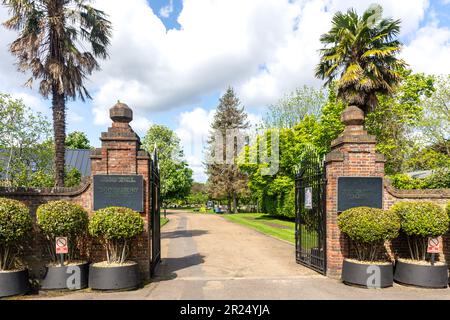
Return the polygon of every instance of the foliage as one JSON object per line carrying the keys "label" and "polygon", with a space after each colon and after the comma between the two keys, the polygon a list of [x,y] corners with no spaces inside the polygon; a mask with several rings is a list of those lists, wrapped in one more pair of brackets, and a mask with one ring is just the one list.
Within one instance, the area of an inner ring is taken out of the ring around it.
{"label": "foliage", "polygon": [[[420,124],[424,113],[424,100],[431,95],[434,89],[433,84],[433,77],[419,73],[417,74],[413,73],[409,70],[401,70],[403,80],[399,84],[391,96],[379,96],[377,109],[367,115],[366,126],[369,133],[377,136],[377,151],[385,155],[386,161],[385,169],[387,174],[391,174],[405,171],[409,169],[415,170],[415,168],[408,168],[408,162],[419,145],[414,137]],[[420,158],[422,152],[416,155]]]}
{"label": "foliage", "polygon": [[422,121],[422,126],[423,138],[427,144],[434,146],[435,150],[442,154],[445,154],[450,160],[450,74],[446,75],[435,76],[434,87],[434,91],[424,102],[426,112]]}
{"label": "foliage", "polygon": [[120,207],[108,207],[95,212],[89,222],[89,233],[93,236],[99,238],[102,242],[106,250],[108,264],[125,262],[129,252],[129,241],[133,238],[141,234],[144,230],[144,223],[139,213],[128,208]]}
{"label": "foliage", "polygon": [[35,113],[29,108],[25,106],[22,100],[13,99],[10,95],[0,94],[0,175],[4,186],[34,186],[40,183],[47,185],[45,174],[52,171],[53,146],[49,138],[51,133],[50,124],[44,116],[39,113]]}
{"label": "foliage", "polygon": [[85,132],[75,131],[68,134],[65,141],[65,144],[68,149],[90,149],[94,148],[90,145],[90,142]]}
{"label": "foliage", "polygon": [[[238,154],[242,151],[243,144],[238,143],[243,140],[244,131],[250,127],[245,111],[234,91],[230,86],[225,93],[220,99],[213,121],[211,125],[212,133],[208,141],[206,168],[208,176],[209,193],[214,198],[226,198],[228,205],[228,211],[237,213],[238,205],[238,198],[244,196],[247,190],[247,176],[239,168],[237,161]],[[218,150],[221,154],[215,154]],[[220,141],[216,140],[218,137]]]}
{"label": "foliage", "polygon": [[339,77],[337,81],[338,93],[339,98],[351,105],[355,105],[361,108],[366,114],[374,109],[378,102],[377,94],[391,95],[395,87],[401,79],[401,74],[397,71],[405,66],[404,61],[396,57],[401,48],[401,44],[397,39],[400,32],[400,20],[382,18],[383,8],[378,5],[372,5],[359,17],[354,9],[349,9],[346,13],[338,12],[333,17],[331,30],[321,36],[320,40],[324,46],[320,51],[321,60],[316,69],[316,77],[327,80],[325,84],[329,84]]}
{"label": "foliage", "polygon": [[175,132],[163,125],[154,125],[149,128],[143,140],[143,148],[151,154],[157,147],[159,170],[160,168],[160,178],[161,196],[163,203],[165,209],[169,202],[181,199],[185,199],[189,194],[193,181],[192,177],[193,171],[189,167],[187,162],[183,159],[184,155],[180,141]]}
{"label": "foliage", "polygon": [[86,78],[95,70],[100,68],[96,58],[108,58],[107,47],[110,41],[112,27],[105,13],[92,7],[88,0],[47,1],[1,0],[12,16],[4,23],[5,27],[18,32],[18,38],[10,44],[10,52],[17,57],[18,70],[32,75],[25,85],[31,86],[34,80],[39,80],[39,92],[45,97],[52,96],[52,102],[55,154],[55,178],[56,186],[64,186],[64,173],[66,104],[66,99],[79,97],[83,100],[91,97],[84,85]]}
{"label": "foliage", "polygon": [[383,246],[385,241],[393,239],[398,236],[400,227],[400,219],[396,213],[392,211],[387,211],[379,209],[366,207],[357,207],[342,212],[338,217],[338,226],[342,232],[350,238],[355,246],[357,256],[360,261],[375,261],[378,257],[379,251]]}
{"label": "foliage", "polygon": [[[307,148],[312,148],[320,158],[330,151],[331,143],[344,129],[340,116],[346,105],[341,102],[337,101],[337,93],[333,85],[328,90],[326,103],[323,107],[319,118],[308,114],[292,128],[272,129],[268,128],[258,134],[254,143],[244,149],[239,158],[239,168],[249,176],[248,186],[252,195],[256,200],[259,211],[275,215],[293,218],[295,214],[294,176],[297,171],[300,159]],[[271,149],[271,138],[264,139],[264,136],[271,137],[277,129],[279,140],[279,153],[278,170],[275,175],[264,175],[263,171],[269,164],[259,160],[257,164],[254,159],[260,160],[261,153]]]}
{"label": "foliage", "polygon": [[65,181],[65,187],[75,187],[79,185],[81,181],[81,174],[76,168],[72,168],[72,169],[66,172]]}
{"label": "foliage", "polygon": [[20,251],[22,243],[30,234],[32,230],[32,220],[28,208],[22,203],[16,200],[4,198],[0,198],[0,271],[9,270],[15,266],[16,262],[16,256]]}
{"label": "foliage", "polygon": [[268,111],[263,120],[265,128],[292,128],[307,115],[318,117],[320,114],[322,106],[326,103],[326,97],[324,91],[321,89],[318,90],[312,87],[304,86],[302,88],[298,88],[290,94],[285,96],[274,105],[269,106]]}
{"label": "foliage", "polygon": [[70,261],[75,258],[79,257],[79,243],[86,234],[88,225],[88,215],[85,209],[79,205],[69,201],[60,200],[58,201],[51,201],[39,206],[37,210],[37,224],[42,232],[48,240],[48,249],[53,262],[57,262],[57,255],[55,251],[55,237],[67,237],[68,239],[69,252],[66,258]]}
{"label": "foliage", "polygon": [[425,260],[426,256],[428,237],[437,237],[446,233],[449,227],[449,216],[440,206],[431,202],[397,202],[390,210],[400,217],[401,225],[401,229],[407,236],[411,258],[415,260]]}
{"label": "foliage", "polygon": [[415,189],[435,189],[450,188],[450,169],[440,169],[442,170],[437,170],[429,176],[425,178],[413,178],[405,174],[399,174],[388,176],[392,184],[395,188],[408,190]]}

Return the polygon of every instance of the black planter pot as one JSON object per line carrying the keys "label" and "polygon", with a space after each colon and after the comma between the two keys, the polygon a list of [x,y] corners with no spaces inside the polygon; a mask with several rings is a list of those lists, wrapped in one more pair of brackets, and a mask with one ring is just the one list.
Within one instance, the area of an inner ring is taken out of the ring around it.
{"label": "black planter pot", "polygon": [[46,290],[78,290],[82,289],[87,288],[88,284],[89,263],[85,262],[78,265],[68,266],[47,266],[45,274],[42,280],[40,281],[41,289]]}
{"label": "black planter pot", "polygon": [[447,264],[431,265],[422,265],[403,262],[397,259],[395,267],[394,279],[397,283],[427,288],[446,288],[448,285],[448,273]]}
{"label": "black planter pot", "polygon": [[24,268],[24,270],[8,272],[0,272],[0,297],[5,297],[18,295],[22,295],[28,292],[30,289],[28,270]]}
{"label": "black planter pot", "polygon": [[[351,261],[345,259],[343,263],[342,276],[342,281],[347,284],[351,285],[355,285],[368,288],[371,287],[379,287],[383,288],[393,286],[393,265],[389,263],[390,264],[364,264]],[[379,269],[380,275],[379,283],[376,282],[379,280],[374,278]]]}
{"label": "black planter pot", "polygon": [[96,266],[91,264],[89,270],[89,287],[96,290],[130,290],[138,288],[140,281],[139,270],[138,266],[135,262],[134,264],[130,264],[121,266],[105,267]]}

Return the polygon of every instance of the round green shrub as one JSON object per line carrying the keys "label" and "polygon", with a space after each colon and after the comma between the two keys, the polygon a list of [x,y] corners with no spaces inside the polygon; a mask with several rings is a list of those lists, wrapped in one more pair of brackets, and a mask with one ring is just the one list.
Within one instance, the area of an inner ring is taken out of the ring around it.
{"label": "round green shrub", "polygon": [[92,236],[102,238],[106,240],[124,240],[132,238],[140,234],[144,231],[144,223],[139,213],[131,209],[123,207],[109,207],[96,211],[90,220],[89,225],[89,231]]}
{"label": "round green shrub", "polygon": [[438,205],[431,202],[397,202],[390,210],[400,217],[402,231],[408,236],[425,238],[428,237],[435,237],[443,235],[447,232],[449,225],[449,215]]}
{"label": "round green shrub", "polygon": [[374,208],[364,207],[359,207],[346,210],[338,216],[338,225],[341,231],[354,241],[361,244],[367,244],[378,243],[393,239],[398,236],[400,227],[400,221],[398,216],[394,212]]}
{"label": "round green shrub", "polygon": [[30,234],[32,230],[32,221],[28,207],[24,204],[16,200],[5,198],[0,198],[0,246],[4,247],[17,244],[26,239]]}
{"label": "round green shrub", "polygon": [[446,208],[447,215],[450,217],[450,202],[448,202]]}
{"label": "round green shrub", "polygon": [[58,201],[53,201],[40,205],[37,210],[37,224],[44,235],[50,240],[52,240],[56,237],[64,236],[73,239],[86,233],[88,225],[88,214],[84,208],[77,204],[69,201],[60,200]]}
{"label": "round green shrub", "polygon": [[20,250],[23,241],[31,234],[32,228],[32,221],[28,207],[19,201],[5,198],[0,198],[0,270],[9,270],[13,268],[16,262],[16,256]]}

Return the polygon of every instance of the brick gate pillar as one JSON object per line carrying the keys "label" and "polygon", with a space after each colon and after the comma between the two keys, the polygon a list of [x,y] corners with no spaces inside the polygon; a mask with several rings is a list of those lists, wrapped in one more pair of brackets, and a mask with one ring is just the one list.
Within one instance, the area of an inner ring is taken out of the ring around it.
{"label": "brick gate pillar", "polygon": [[341,234],[337,224],[337,183],[339,177],[384,177],[384,156],[375,151],[376,144],[376,140],[375,136],[369,135],[364,128],[364,114],[362,110],[354,106],[350,106],[343,113],[341,119],[345,126],[344,132],[336,139],[331,143],[331,152],[327,154],[325,160],[327,185],[326,188],[326,242],[327,276],[334,278],[340,278],[341,274],[343,259],[347,256],[350,248],[347,239]]}
{"label": "brick gate pillar", "polygon": [[[140,268],[141,274],[144,280],[150,279],[150,263],[151,257],[149,232],[150,210],[150,155],[145,151],[141,149],[141,144],[139,136],[135,133],[129,124],[133,119],[133,114],[131,109],[125,104],[119,102],[110,109],[110,117],[113,122],[111,127],[109,127],[107,132],[103,132],[100,138],[102,146],[94,151],[91,156],[91,172],[92,176],[98,174],[131,175],[142,175],[144,184],[144,211],[140,212],[145,224],[145,232],[133,242],[130,246],[131,250],[129,259],[138,263]],[[99,261],[104,260],[104,253],[99,245],[93,253],[94,259]]]}

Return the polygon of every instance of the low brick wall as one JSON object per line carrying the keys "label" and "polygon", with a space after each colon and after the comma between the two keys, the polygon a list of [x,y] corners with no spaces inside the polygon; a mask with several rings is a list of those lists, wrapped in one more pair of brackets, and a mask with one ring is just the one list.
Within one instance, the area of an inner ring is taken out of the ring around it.
{"label": "low brick wall", "polygon": [[[112,123],[107,132],[103,132],[100,138],[103,146],[91,152],[91,177],[97,174],[124,175],[141,175],[143,179],[143,210],[140,214],[144,222],[144,233],[135,239],[130,245],[130,252],[129,259],[139,263],[142,280],[149,280],[150,276],[151,253],[150,226],[150,177],[151,159],[149,154],[141,148],[140,138],[129,125],[132,120],[132,110],[124,104],[118,103],[109,111]],[[49,201],[60,200],[68,200],[79,204],[87,210],[89,215],[93,215],[93,193],[92,178],[88,177],[83,179],[79,187],[75,188],[0,188],[0,197],[5,197],[22,201],[30,208],[34,223],[34,230],[30,244],[26,249],[24,258],[30,270],[31,275],[38,278],[43,274],[44,267],[50,260],[46,247],[48,243],[39,232],[36,223],[36,210],[38,206]],[[92,263],[106,260],[106,255],[103,246],[98,242],[89,240],[83,251]]]}
{"label": "low brick wall", "polygon": [[24,261],[30,270],[30,276],[37,278],[43,275],[45,265],[50,261],[50,257],[46,248],[47,244],[47,240],[40,234],[36,222],[36,210],[40,205],[50,201],[63,200],[72,201],[85,207],[89,207],[91,202],[91,178],[84,178],[79,187],[69,188],[14,188],[0,187],[0,197],[4,197],[17,200],[22,202],[30,208],[30,212],[33,219],[33,234],[28,244],[25,248],[24,257]]}
{"label": "low brick wall", "polygon": [[[384,182],[384,202],[383,206],[386,210],[392,207],[396,202],[407,201],[427,201],[435,203],[441,206],[445,209],[446,205],[450,202],[450,189],[435,189],[413,190],[400,190],[393,187],[389,179],[385,177]],[[395,239],[391,244],[387,244],[388,251],[392,258],[393,259],[400,257],[409,257],[409,251],[406,236],[402,233],[399,238]],[[442,237],[442,250],[439,256],[439,261],[445,261],[450,264],[450,231]]]}

